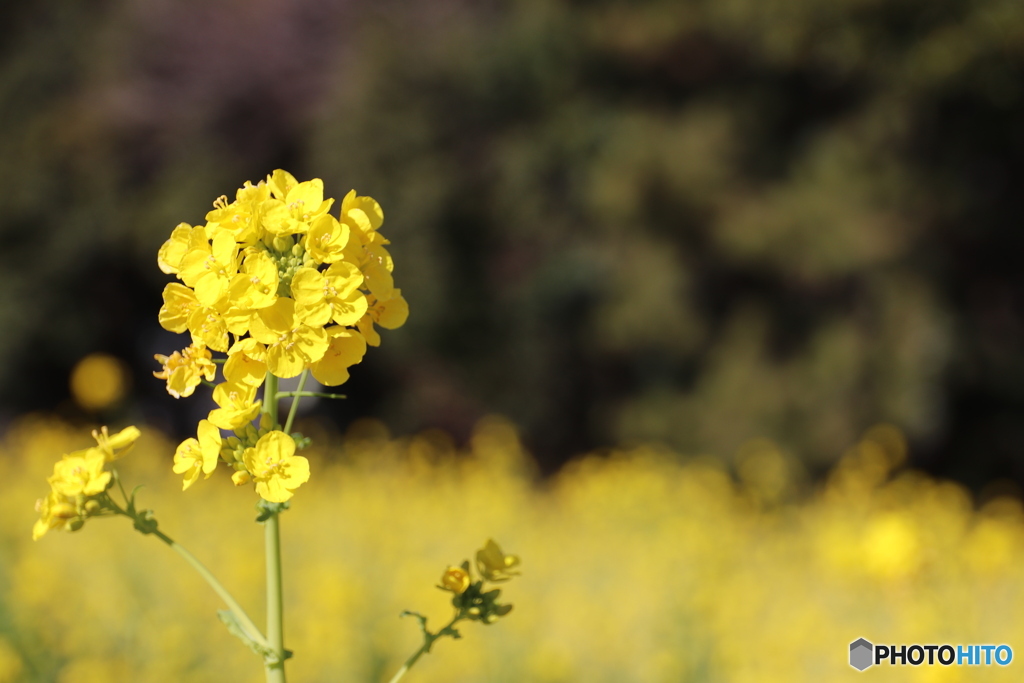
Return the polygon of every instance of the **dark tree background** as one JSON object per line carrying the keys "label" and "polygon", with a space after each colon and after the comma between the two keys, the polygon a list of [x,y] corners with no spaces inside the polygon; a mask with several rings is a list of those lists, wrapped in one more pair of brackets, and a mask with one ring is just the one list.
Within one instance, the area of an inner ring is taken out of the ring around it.
{"label": "dark tree background", "polygon": [[[155,266],[155,252],[177,222],[201,222],[213,199],[282,166],[301,178],[320,177],[336,198],[353,188],[379,199],[411,318],[354,370],[347,402],[316,406],[319,414],[343,427],[358,415],[379,416],[400,433],[438,425],[461,439],[480,415],[500,411],[516,421],[545,469],[601,445],[651,440],[727,458],[749,437],[770,436],[815,467],[829,463],[873,423],[894,422],[911,438],[913,464],[976,486],[999,476],[1024,482],[1024,328],[1021,267],[1024,159],[1024,5],[1017,0],[651,0],[647,2],[368,2],[359,0],[79,1],[16,4],[0,24],[0,241],[0,409],[7,420],[28,410],[57,410],[81,420],[131,416],[183,434],[195,417],[150,377],[153,356],[185,345],[155,322],[165,277]],[[94,350],[115,354],[133,368],[133,394],[109,415],[87,415],[70,403],[66,376],[77,361]]]}

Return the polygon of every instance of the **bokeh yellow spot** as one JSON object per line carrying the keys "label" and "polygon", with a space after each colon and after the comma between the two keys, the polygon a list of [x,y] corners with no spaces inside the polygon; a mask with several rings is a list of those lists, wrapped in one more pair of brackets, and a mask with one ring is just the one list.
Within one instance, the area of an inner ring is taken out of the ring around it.
{"label": "bokeh yellow spot", "polygon": [[71,373],[70,387],[73,398],[83,409],[90,411],[98,411],[113,405],[123,398],[127,390],[129,381],[128,372],[123,362],[109,354],[93,353],[80,360]]}

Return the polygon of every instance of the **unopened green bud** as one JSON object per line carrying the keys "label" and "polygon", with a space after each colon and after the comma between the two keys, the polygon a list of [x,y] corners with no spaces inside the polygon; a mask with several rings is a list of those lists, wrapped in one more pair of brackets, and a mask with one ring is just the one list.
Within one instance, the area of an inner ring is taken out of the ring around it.
{"label": "unopened green bud", "polygon": [[273,249],[282,254],[287,253],[291,248],[294,243],[290,236],[277,236],[272,240],[271,245]]}
{"label": "unopened green bud", "polygon": [[238,448],[241,444],[241,440],[236,436],[232,436],[225,439],[225,443],[232,449]]}
{"label": "unopened green bud", "polygon": [[301,244],[295,243],[291,250],[292,255],[296,257],[300,257],[304,254],[304,250]]}
{"label": "unopened green bud", "polygon": [[87,500],[84,506],[85,512],[89,515],[95,515],[101,510],[101,506],[99,502],[93,499]]}
{"label": "unopened green bud", "polygon": [[81,529],[84,525],[85,520],[81,517],[75,517],[68,521],[67,525],[69,530],[73,532]]}

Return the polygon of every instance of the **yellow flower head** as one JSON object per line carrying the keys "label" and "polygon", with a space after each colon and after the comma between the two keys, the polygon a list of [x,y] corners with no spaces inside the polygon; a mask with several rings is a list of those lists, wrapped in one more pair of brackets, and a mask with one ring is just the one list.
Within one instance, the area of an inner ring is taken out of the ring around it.
{"label": "yellow flower head", "polygon": [[294,300],[282,297],[277,300],[273,306],[260,310],[253,322],[251,333],[253,338],[266,345],[268,367],[273,374],[282,378],[296,377],[309,365],[321,359],[328,348],[328,338],[322,326],[308,325],[297,310]]}
{"label": "yellow flower head", "polygon": [[198,428],[198,439],[190,437],[179,445],[174,455],[174,462],[172,471],[177,474],[184,474],[183,490],[188,489],[198,478],[201,472],[208,479],[217,466],[222,444],[222,440],[219,429],[207,420],[200,420]]}
{"label": "yellow flower head", "polygon": [[48,480],[55,492],[63,496],[72,497],[80,495],[88,496],[97,495],[105,491],[111,479],[111,473],[103,470],[106,460],[105,453],[96,447],[68,454],[55,464],[53,474]]}
{"label": "yellow flower head", "polygon": [[486,580],[494,582],[503,582],[520,573],[518,572],[510,571],[520,563],[519,557],[514,555],[505,555],[494,539],[489,539],[484,548],[479,550],[476,555],[476,564],[479,572]]}
{"label": "yellow flower head", "polygon": [[468,572],[459,567],[449,566],[442,576],[440,587],[445,590],[451,591],[457,595],[460,595],[468,589],[470,584],[470,578]]}
{"label": "yellow flower head", "polygon": [[261,437],[253,448],[246,449],[242,461],[255,482],[257,492],[262,498],[271,502],[285,502],[291,498],[295,489],[308,480],[310,473],[307,458],[294,455],[296,448],[294,440],[282,431],[274,430]]}
{"label": "yellow flower head", "polygon": [[104,426],[99,430],[93,430],[92,435],[97,442],[99,450],[103,453],[106,461],[110,462],[119,459],[129,452],[138,438],[141,434],[140,430],[134,426],[127,427],[113,436],[109,435],[108,426]]}
{"label": "yellow flower head", "polygon": [[160,372],[154,372],[154,377],[167,380],[167,392],[176,398],[186,397],[191,395],[204,377],[207,381],[211,381],[215,378],[216,368],[209,350],[205,346],[193,344],[179,352],[175,351],[171,356],[157,354],[153,357],[164,366]]}
{"label": "yellow flower head", "polygon": [[78,515],[73,500],[52,490],[47,497],[36,501],[36,511],[40,513],[40,517],[33,526],[33,540],[37,540],[51,529],[64,528],[68,521]]}
{"label": "yellow flower head", "polygon": [[255,419],[260,410],[261,402],[255,399],[256,386],[239,382],[228,381],[217,385],[213,392],[213,398],[219,407],[211,411],[209,415],[209,421],[221,429],[238,430]]}
{"label": "yellow flower head", "polygon": [[311,372],[315,379],[326,386],[335,386],[345,383],[349,378],[348,368],[355,364],[360,363],[366,352],[367,345],[365,339],[359,332],[339,326],[334,326],[326,330],[330,340],[329,346],[323,357],[318,361],[310,365]]}

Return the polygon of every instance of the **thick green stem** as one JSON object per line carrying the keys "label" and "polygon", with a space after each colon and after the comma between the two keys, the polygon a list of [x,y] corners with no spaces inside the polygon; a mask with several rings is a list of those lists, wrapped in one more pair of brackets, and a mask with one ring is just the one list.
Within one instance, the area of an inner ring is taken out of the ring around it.
{"label": "thick green stem", "polygon": [[[279,510],[264,521],[266,566],[267,624],[267,644],[276,656],[276,661],[265,663],[266,683],[286,683],[285,668],[285,651],[283,641],[283,596],[279,517]],[[278,377],[268,371],[265,382],[263,411],[269,416],[272,429],[276,429],[278,422]],[[286,430],[290,427],[291,415]]]}
{"label": "thick green stem", "polygon": [[278,377],[268,372],[265,380],[264,395],[263,412],[269,415],[272,424],[271,429],[276,428],[278,420]]}
{"label": "thick green stem", "polygon": [[285,655],[283,640],[283,599],[279,523],[280,513],[274,513],[264,522],[265,532],[267,592],[267,644],[277,656],[277,662],[266,666],[266,679],[268,683],[286,683],[284,667]]}

